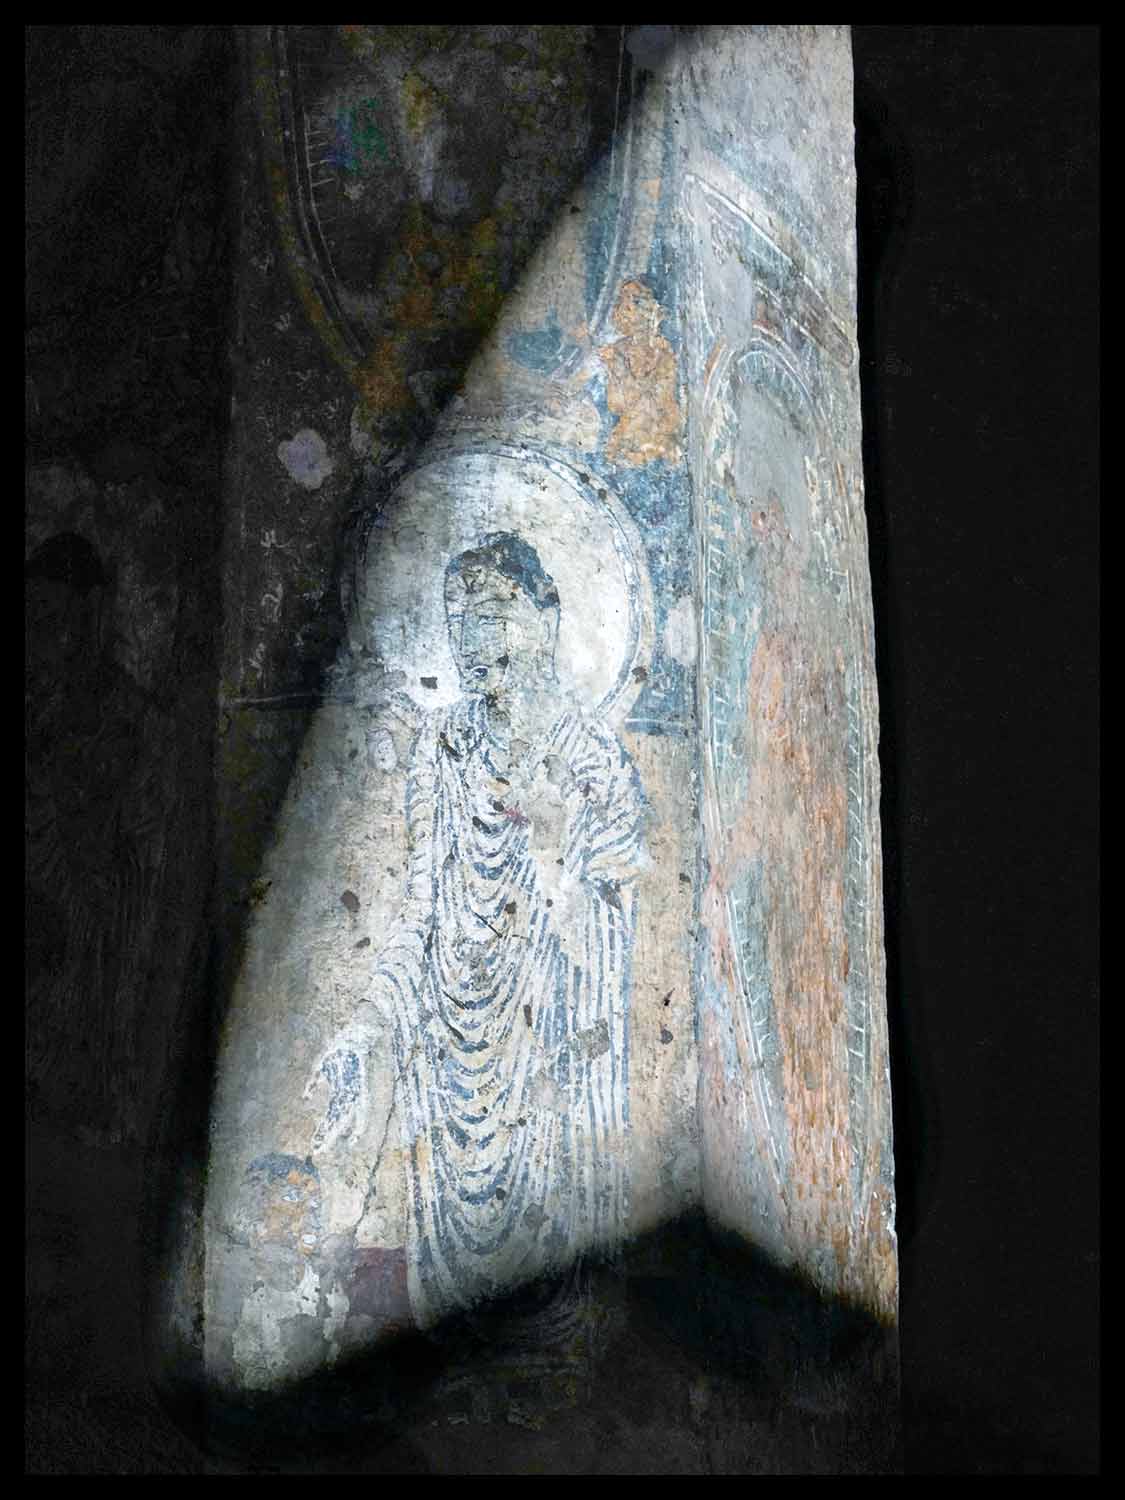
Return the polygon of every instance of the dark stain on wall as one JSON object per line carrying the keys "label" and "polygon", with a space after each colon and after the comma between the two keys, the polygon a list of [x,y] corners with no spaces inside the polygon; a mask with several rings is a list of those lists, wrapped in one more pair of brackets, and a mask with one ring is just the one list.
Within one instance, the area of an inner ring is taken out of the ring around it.
{"label": "dark stain on wall", "polygon": [[183,1231],[153,1218],[146,1204],[177,1199],[199,1158],[212,1063],[207,1008],[218,611],[222,452],[227,414],[226,356],[233,238],[228,199],[234,37],[226,27],[69,26],[27,28],[25,713],[27,726],[27,1117],[31,1178],[27,1225],[28,1466],[33,1472],[198,1471],[199,1457],[160,1413],[144,1374],[141,1292],[159,1233]]}

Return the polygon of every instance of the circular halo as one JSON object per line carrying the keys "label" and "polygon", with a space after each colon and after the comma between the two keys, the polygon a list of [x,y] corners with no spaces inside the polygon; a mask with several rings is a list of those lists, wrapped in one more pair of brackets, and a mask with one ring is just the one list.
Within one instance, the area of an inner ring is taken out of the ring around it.
{"label": "circular halo", "polygon": [[404,691],[425,710],[452,704],[463,692],[449,647],[444,601],[444,574],[449,561],[493,532],[514,532],[534,547],[557,589],[560,603],[556,664],[561,688],[600,717],[620,722],[636,697],[652,647],[651,589],[639,536],[623,506],[601,481],[552,456],[514,446],[493,445],[441,454],[420,465],[399,484],[371,539],[358,602],[362,634],[388,671],[405,673]]}

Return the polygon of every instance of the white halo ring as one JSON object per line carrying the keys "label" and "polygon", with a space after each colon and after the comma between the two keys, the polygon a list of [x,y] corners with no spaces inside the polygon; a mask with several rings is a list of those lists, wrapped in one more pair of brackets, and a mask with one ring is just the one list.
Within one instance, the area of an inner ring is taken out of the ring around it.
{"label": "white halo ring", "polygon": [[601,718],[619,724],[638,693],[652,651],[653,621],[651,590],[641,538],[623,505],[601,480],[555,456],[516,445],[494,444],[439,453],[412,471],[398,485],[372,537],[358,601],[362,633],[387,670],[406,674],[402,689],[424,710],[447,706],[463,694],[449,646],[444,605],[444,574],[450,560],[494,532],[514,532],[533,546],[560,594],[560,618],[556,662],[561,687]]}

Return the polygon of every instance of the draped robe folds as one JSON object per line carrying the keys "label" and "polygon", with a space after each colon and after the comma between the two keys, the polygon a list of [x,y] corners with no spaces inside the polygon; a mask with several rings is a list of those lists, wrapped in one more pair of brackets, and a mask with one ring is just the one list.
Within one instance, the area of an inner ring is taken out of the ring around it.
{"label": "draped robe folds", "polygon": [[518,773],[509,767],[507,745],[493,735],[483,697],[462,700],[420,734],[406,794],[410,860],[407,894],[395,929],[376,961],[372,996],[391,1008],[408,1172],[407,1257],[412,1310],[422,1328],[478,1301],[563,1269],[587,1252],[610,1251],[623,1237],[627,1210],[628,1008],[635,901],[634,880],[642,854],[643,795],[635,769],[615,737],[568,709],[524,758],[525,766],[551,766],[559,800],[561,840],[547,852],[537,846],[534,820],[518,804]]}

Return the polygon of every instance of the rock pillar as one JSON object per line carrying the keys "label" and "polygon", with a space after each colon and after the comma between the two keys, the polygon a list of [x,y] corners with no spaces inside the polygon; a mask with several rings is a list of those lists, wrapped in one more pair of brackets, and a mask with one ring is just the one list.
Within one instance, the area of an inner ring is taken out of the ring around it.
{"label": "rock pillar", "polygon": [[[622,1361],[652,1362],[638,1330],[653,1323],[668,1349],[669,1406],[654,1432],[617,1389],[615,1452],[694,1471],[813,1471],[887,1464],[879,1404],[893,1397],[896,1270],[880,909],[876,710],[860,455],[850,52],[844,27],[326,27],[257,28],[246,33],[239,285],[225,567],[225,648],[218,765],[222,1032],[202,1244],[203,1370],[219,1409],[252,1413],[333,1408],[409,1431],[438,1471],[465,1472],[459,1445],[550,1444]],[[441,1368],[411,1407],[394,1362],[423,1346]],[[565,1454],[511,1459],[581,1473],[599,1461],[579,1443]]]}

